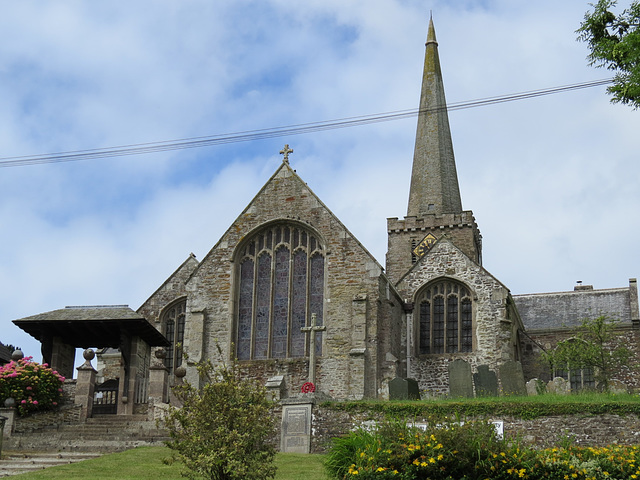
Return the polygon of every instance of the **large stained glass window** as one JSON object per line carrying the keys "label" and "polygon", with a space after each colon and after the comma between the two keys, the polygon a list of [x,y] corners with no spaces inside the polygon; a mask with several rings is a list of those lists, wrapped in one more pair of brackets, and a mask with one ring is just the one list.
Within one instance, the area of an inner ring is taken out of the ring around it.
{"label": "large stained glass window", "polygon": [[[316,325],[323,325],[324,273],[324,251],[320,241],[314,234],[300,225],[278,224],[267,227],[253,236],[241,246],[237,256],[237,273],[238,279],[236,325],[236,356],[240,360],[298,357],[308,355],[310,347],[306,336],[300,329],[309,324],[312,312],[316,314]],[[322,333],[317,333],[316,354],[322,355]]]}
{"label": "large stained glass window", "polygon": [[162,322],[164,334],[170,344],[166,351],[165,366],[171,371],[182,364],[182,346],[184,339],[186,307],[186,298],[169,306],[162,314]]}
{"label": "large stained glass window", "polygon": [[422,354],[464,353],[473,351],[473,312],[471,295],[468,289],[460,283],[448,279],[439,281],[430,285],[419,294],[417,301],[418,329],[418,337],[419,341],[418,352]]}

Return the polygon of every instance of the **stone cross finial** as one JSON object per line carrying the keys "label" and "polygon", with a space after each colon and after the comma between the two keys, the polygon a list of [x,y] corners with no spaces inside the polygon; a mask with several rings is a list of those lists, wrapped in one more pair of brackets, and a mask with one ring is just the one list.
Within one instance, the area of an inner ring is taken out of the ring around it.
{"label": "stone cross finial", "polygon": [[311,325],[307,327],[302,327],[301,331],[308,335],[310,334],[309,359],[309,374],[308,381],[315,384],[315,355],[316,333],[320,331],[325,331],[327,326],[320,326],[316,325],[316,319],[317,317],[315,313],[311,313]]}
{"label": "stone cross finial", "polygon": [[279,153],[284,155],[283,162],[285,163],[289,163],[289,154],[292,153],[293,153],[293,149],[290,149],[288,144],[285,144],[284,149],[279,152]]}

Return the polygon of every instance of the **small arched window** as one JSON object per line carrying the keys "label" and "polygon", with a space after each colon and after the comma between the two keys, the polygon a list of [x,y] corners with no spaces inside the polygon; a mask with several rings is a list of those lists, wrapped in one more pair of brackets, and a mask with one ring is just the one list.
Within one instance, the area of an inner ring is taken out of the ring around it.
{"label": "small arched window", "polygon": [[168,307],[162,314],[162,323],[165,336],[171,345],[167,348],[165,360],[165,366],[171,371],[181,365],[182,361],[182,348],[184,340],[186,309],[186,299],[183,299]]}
{"label": "small arched window", "polygon": [[[316,313],[316,325],[323,325],[324,271],[324,250],[320,240],[309,230],[299,225],[277,224],[268,227],[255,234],[239,248],[237,272],[238,279],[236,325],[236,357],[240,360],[297,357],[304,357],[310,348],[301,329],[307,325],[312,313]],[[319,356],[322,352],[322,335],[317,333],[315,349]]]}
{"label": "small arched window", "polygon": [[465,353],[473,351],[473,309],[472,300],[469,289],[460,283],[450,280],[442,280],[427,286],[417,297],[418,308],[417,313],[419,324],[419,354]]}

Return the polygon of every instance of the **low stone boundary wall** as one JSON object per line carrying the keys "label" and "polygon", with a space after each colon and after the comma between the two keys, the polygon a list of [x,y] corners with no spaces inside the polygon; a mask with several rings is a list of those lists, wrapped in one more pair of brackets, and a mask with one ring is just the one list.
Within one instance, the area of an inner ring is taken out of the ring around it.
{"label": "low stone boundary wall", "polygon": [[[505,438],[519,438],[526,444],[541,448],[555,446],[569,442],[583,446],[601,446],[613,444],[633,445],[640,443],[640,417],[636,415],[605,415],[574,415],[550,416],[529,420],[506,416],[500,417],[487,417],[486,421],[503,421]],[[367,422],[383,420],[384,415],[378,412],[347,412],[324,405],[314,405],[312,412],[313,418],[311,448],[313,453],[325,453],[332,438],[347,434],[351,430]],[[426,422],[425,418],[416,417],[407,420],[415,423]]]}
{"label": "low stone boundary wall", "polygon": [[64,424],[74,424],[80,422],[81,405],[74,406],[66,406],[54,411],[44,412],[37,412],[25,417],[16,417],[14,427],[14,433],[29,433],[41,428],[52,427]]}

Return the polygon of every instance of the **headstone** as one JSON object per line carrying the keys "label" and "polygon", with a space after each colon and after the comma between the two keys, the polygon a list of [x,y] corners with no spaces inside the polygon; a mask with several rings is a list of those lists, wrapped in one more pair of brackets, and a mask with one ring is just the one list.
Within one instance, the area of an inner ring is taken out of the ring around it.
{"label": "headstone", "polygon": [[547,386],[547,392],[553,394],[562,395],[566,395],[570,394],[570,383],[566,380],[561,377],[556,377],[548,383]]}
{"label": "headstone", "polygon": [[281,442],[281,451],[287,453],[310,453],[311,439],[311,424],[312,418],[311,416],[312,404],[296,404],[292,405],[284,405],[282,415]]}
{"label": "headstone", "polygon": [[406,379],[399,377],[397,377],[389,382],[389,400],[420,400],[420,395],[418,383],[416,380],[408,378]]}
{"label": "headstone", "polygon": [[527,396],[532,396],[541,395],[546,393],[546,384],[541,380],[537,378],[533,378],[526,383]]}
{"label": "headstone", "polygon": [[522,367],[520,362],[514,361],[507,361],[499,367],[500,380],[502,387],[502,394],[506,396],[519,395],[523,396],[527,394]]}
{"label": "headstone", "polygon": [[280,376],[275,376],[268,379],[265,385],[268,394],[273,401],[279,401],[287,396],[286,384],[283,375],[278,375]]}
{"label": "headstone", "polygon": [[471,367],[469,363],[461,359],[457,359],[449,363],[448,367],[449,373],[449,382],[450,396],[455,398],[458,397],[473,397],[473,385]]}
{"label": "headstone", "polygon": [[628,390],[627,385],[622,382],[618,380],[609,380],[608,384],[609,392],[613,394],[623,394],[628,393]]}
{"label": "headstone", "polygon": [[477,368],[477,373],[473,373],[473,377],[475,388],[475,392],[478,397],[498,396],[498,382],[496,373],[494,371],[490,370],[488,365],[479,365]]}

